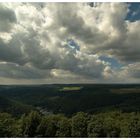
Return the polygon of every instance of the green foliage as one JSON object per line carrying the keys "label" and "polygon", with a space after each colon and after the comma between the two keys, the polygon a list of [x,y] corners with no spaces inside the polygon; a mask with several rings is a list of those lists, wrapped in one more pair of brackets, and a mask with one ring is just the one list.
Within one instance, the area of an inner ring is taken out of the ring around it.
{"label": "green foliage", "polygon": [[84,112],[80,112],[78,113],[74,116],[72,118],[72,136],[75,137],[87,137],[87,126],[88,118],[87,114],[83,113]]}
{"label": "green foliage", "polygon": [[60,121],[62,116],[60,115],[48,115],[50,116],[43,117],[41,122],[37,129],[38,136],[41,137],[55,137],[56,135],[56,134],[58,127],[58,122]]}
{"label": "green foliage", "polygon": [[120,129],[119,122],[113,118],[109,117],[110,118],[106,118],[105,123],[105,128],[107,136],[108,137],[119,137],[120,135],[121,130]]}
{"label": "green foliage", "polygon": [[24,113],[28,113],[35,108],[33,108],[33,107],[22,103],[11,99],[12,98],[0,96],[0,112],[6,112],[15,116],[19,116]]}
{"label": "green foliage", "polygon": [[20,119],[12,117],[10,114],[6,113],[0,113],[0,137],[104,137],[136,137],[140,137],[140,113],[130,113],[114,112],[110,112],[102,113],[91,115],[81,112],[77,113],[77,114],[70,118],[65,117],[64,115],[51,115],[41,116],[38,112],[34,111],[33,111],[27,115],[22,115]]}
{"label": "green foliage", "polygon": [[27,116],[22,116],[21,121],[22,119],[21,123],[22,121],[22,126],[21,124],[22,129],[22,133],[24,137],[35,137],[36,135],[37,128],[40,123],[41,119],[41,117],[38,112],[34,111],[33,111]]}
{"label": "green foliage", "polygon": [[37,135],[40,137],[47,137],[48,135],[46,132],[46,131],[48,127],[48,121],[46,117],[43,117],[41,121],[41,122],[37,128]]}
{"label": "green foliage", "polygon": [[103,117],[102,119],[101,117],[99,118],[95,116],[93,116],[93,118],[89,121],[87,130],[88,132],[88,137],[106,137],[105,129]]}
{"label": "green foliage", "polygon": [[[28,86],[0,86],[0,112],[6,112],[11,114],[0,113],[0,136],[3,137],[140,137],[140,113],[131,113],[134,112],[140,112],[140,94],[138,94],[140,85],[112,85],[114,84],[106,85],[93,85],[87,84],[71,85],[59,85],[54,85]],[[47,111],[54,113],[55,114],[41,115],[37,112],[33,111],[29,114],[28,113],[32,110],[38,109],[37,107],[42,108],[38,111],[42,112],[42,110]],[[61,113],[67,116],[59,115],[53,115]],[[29,115],[23,115],[24,113]],[[122,112],[118,111],[121,110]],[[75,115],[73,114],[78,113]]]}
{"label": "green foliage", "polygon": [[16,123],[14,118],[12,118],[12,116],[10,114],[6,113],[0,113],[0,137],[12,137],[16,135],[17,136],[16,132],[17,133],[19,132],[14,131],[15,129],[15,123]]}
{"label": "green foliage", "polygon": [[65,117],[63,117],[58,123],[58,129],[56,133],[56,136],[59,137],[71,137],[71,120]]}
{"label": "green foliage", "polygon": [[56,133],[57,128],[56,123],[55,119],[54,121],[53,118],[49,117],[51,118],[49,118],[46,117],[42,119],[41,123],[38,127],[37,132],[39,137],[54,137]]}
{"label": "green foliage", "polygon": [[140,116],[134,116],[131,120],[128,126],[128,130],[129,136],[135,138],[136,137],[140,137]]}

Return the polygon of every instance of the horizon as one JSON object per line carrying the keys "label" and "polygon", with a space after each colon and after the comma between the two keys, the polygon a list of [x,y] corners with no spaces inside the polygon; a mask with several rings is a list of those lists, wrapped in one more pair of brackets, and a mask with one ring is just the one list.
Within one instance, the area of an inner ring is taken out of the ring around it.
{"label": "horizon", "polygon": [[44,82],[44,84],[40,83],[38,84],[0,84],[0,86],[41,86],[45,85],[43,86],[48,85],[140,85],[140,83],[49,83],[45,84]]}

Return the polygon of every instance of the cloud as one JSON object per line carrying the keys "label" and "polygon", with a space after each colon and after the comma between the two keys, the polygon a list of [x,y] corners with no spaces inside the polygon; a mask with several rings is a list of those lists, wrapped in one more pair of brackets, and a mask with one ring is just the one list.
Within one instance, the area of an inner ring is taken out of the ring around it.
{"label": "cloud", "polygon": [[119,50],[115,49],[117,50],[114,50],[114,55],[115,55],[121,60],[125,62],[131,63],[135,62],[139,62],[140,58],[140,50],[139,43],[140,37],[140,33],[139,33],[140,31],[138,27],[140,26],[140,21],[135,21],[137,22],[128,23],[127,28],[128,28],[127,35],[126,39],[125,39],[123,44]]}
{"label": "cloud", "polygon": [[38,69],[31,67],[30,66],[30,65],[25,66],[21,66],[17,64],[13,63],[4,62],[0,62],[0,77],[12,78],[17,79],[39,79],[47,77],[49,77],[49,72],[47,71],[42,71]]}
{"label": "cloud", "polygon": [[[4,3],[0,5],[0,18],[2,19],[0,22],[0,77],[17,80],[30,80],[32,79],[38,83],[42,81],[47,83],[48,82],[81,82],[85,81],[88,82],[122,82],[122,75],[125,83],[127,78],[131,79],[133,81],[139,81],[139,74],[138,63],[140,59],[140,51],[139,47],[140,33],[139,28],[140,22],[138,21],[132,22],[126,19],[129,9],[128,3],[100,3],[95,6],[92,6],[86,3]],[[105,56],[113,59],[121,65],[121,66],[113,68],[110,63],[99,58]],[[133,69],[135,63],[136,64],[135,68],[138,70],[134,73]]]}
{"label": "cloud", "polygon": [[14,12],[13,9],[11,9],[7,7],[3,4],[1,2],[0,7],[0,32],[6,32],[10,31],[12,27],[16,22],[16,17]]}
{"label": "cloud", "polygon": [[140,77],[140,63],[138,62],[136,63],[130,64],[127,66],[123,67],[121,73],[125,74],[124,75],[124,77],[128,77],[125,79],[130,78],[131,78],[130,83],[133,79],[133,81],[138,81]]}
{"label": "cloud", "polygon": [[5,43],[1,38],[0,40],[0,60],[9,62],[22,63],[21,61],[22,57],[22,54],[19,41],[16,39],[17,40],[12,39],[9,43]]}

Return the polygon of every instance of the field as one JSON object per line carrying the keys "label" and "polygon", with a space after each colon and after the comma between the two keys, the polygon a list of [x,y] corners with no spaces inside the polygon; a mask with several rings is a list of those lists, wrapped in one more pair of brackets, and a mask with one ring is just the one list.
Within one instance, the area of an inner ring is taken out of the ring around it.
{"label": "field", "polygon": [[83,88],[81,87],[62,87],[64,88],[60,89],[60,91],[70,91],[81,90]]}

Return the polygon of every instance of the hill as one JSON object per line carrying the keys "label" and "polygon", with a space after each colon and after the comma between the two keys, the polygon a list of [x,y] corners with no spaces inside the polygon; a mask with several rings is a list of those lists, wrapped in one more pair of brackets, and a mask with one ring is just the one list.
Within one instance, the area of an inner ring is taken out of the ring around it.
{"label": "hill", "polygon": [[95,84],[75,84],[67,85],[63,84],[59,85],[60,84],[56,84],[54,85],[40,85],[18,86],[0,86],[0,95],[1,95],[5,98],[9,100],[10,99],[11,104],[14,104],[13,110],[16,108],[23,108],[20,110],[29,109],[31,105],[32,106],[44,112],[62,113],[66,115],[71,115],[77,112],[81,111],[89,113],[96,113],[109,111],[120,110],[124,112],[135,112],[140,111],[140,85],[138,84],[127,84],[123,85],[119,84],[115,85],[116,84],[99,84],[101,85]]}
{"label": "hill", "polygon": [[33,107],[22,103],[8,98],[1,96],[0,97],[0,112],[6,112],[11,114],[15,116],[18,116],[25,113],[29,113],[32,109],[33,111]]}

